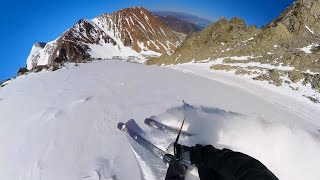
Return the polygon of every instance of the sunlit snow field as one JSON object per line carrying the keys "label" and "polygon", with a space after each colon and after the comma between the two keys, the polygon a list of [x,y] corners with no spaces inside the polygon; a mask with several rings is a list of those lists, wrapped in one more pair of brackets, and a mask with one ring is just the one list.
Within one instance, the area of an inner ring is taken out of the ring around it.
{"label": "sunlit snow field", "polygon": [[[187,115],[185,130],[196,135],[189,138],[183,136],[180,142],[187,145],[204,144],[212,144],[219,148],[228,148],[246,153],[262,161],[279,179],[296,180],[304,179],[315,180],[320,178],[319,172],[320,153],[319,110],[307,103],[300,103],[302,111],[298,111],[299,102],[280,93],[260,89],[252,85],[252,89],[237,83],[231,84],[235,80],[224,76],[218,81],[213,78],[204,78],[199,76],[209,76],[200,71],[196,74],[195,69],[182,71],[183,67],[176,70],[164,67],[151,66],[115,61],[98,61],[78,66],[69,65],[69,69],[63,69],[53,72],[41,72],[19,77],[0,89],[0,179],[37,180],[71,180],[144,179],[164,179],[166,168],[162,162],[128,139],[117,127],[118,122],[124,122],[134,118],[147,134],[149,139],[163,149],[173,141],[174,137],[150,128],[143,124],[145,118],[155,115],[166,125],[180,126],[182,114]],[[183,105],[182,99],[189,103]]]}

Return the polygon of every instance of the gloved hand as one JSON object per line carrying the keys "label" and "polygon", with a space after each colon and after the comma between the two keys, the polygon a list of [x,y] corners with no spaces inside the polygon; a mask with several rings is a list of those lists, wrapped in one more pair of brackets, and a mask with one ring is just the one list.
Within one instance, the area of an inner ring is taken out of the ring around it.
{"label": "gloved hand", "polygon": [[187,146],[181,145],[177,143],[174,143],[175,153],[174,151],[176,158],[180,161],[190,161],[190,155],[192,148]]}
{"label": "gloved hand", "polygon": [[169,165],[165,180],[184,180],[185,178],[186,172],[188,168],[188,164],[190,164],[184,161],[190,161],[190,152],[191,148],[190,147],[181,145],[177,143],[173,143],[168,147],[167,152],[170,154],[165,154],[163,159],[165,163]]}
{"label": "gloved hand", "polygon": [[165,154],[163,160],[166,164],[170,165],[173,161],[186,161],[186,162],[190,161],[190,155],[191,147],[181,145],[177,143],[173,143],[169,145],[167,150],[167,154]]}

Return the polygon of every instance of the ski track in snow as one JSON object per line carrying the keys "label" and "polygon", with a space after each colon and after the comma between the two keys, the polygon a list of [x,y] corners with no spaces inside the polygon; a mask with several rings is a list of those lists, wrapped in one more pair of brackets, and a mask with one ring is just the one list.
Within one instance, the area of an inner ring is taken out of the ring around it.
{"label": "ski track in snow", "polygon": [[[143,124],[144,119],[156,114],[163,123],[178,127],[181,122],[181,113],[187,114],[186,130],[198,135],[190,138],[181,137],[181,143],[186,145],[205,144],[212,144],[220,148],[229,148],[246,153],[260,160],[268,167],[281,179],[308,179],[313,180],[319,179],[318,170],[320,143],[317,122],[309,123],[317,120],[318,110],[308,116],[302,112],[298,113],[291,109],[298,109],[292,106],[300,106],[294,102],[291,107],[281,101],[289,98],[267,92],[265,97],[261,95],[262,91],[249,90],[229,81],[229,85],[205,78],[199,77],[200,72],[185,68],[184,73],[178,72],[167,68],[113,61],[99,61],[53,72],[32,73],[26,76],[21,76],[0,89],[0,179],[37,180],[88,180],[165,179],[166,166],[158,159],[130,140],[116,128],[119,121],[124,122],[133,118],[147,134],[147,138],[164,150],[174,140],[175,136],[166,135],[154,129],[147,127]],[[305,105],[301,110],[308,114],[313,109]],[[186,100],[190,105],[181,107],[181,100]]]}

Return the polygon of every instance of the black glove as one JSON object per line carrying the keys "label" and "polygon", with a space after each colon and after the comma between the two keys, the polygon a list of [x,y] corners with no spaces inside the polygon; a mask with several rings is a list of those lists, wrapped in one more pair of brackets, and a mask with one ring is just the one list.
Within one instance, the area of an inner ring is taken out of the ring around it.
{"label": "black glove", "polygon": [[[195,165],[199,164],[202,160],[201,154],[201,150],[203,146],[198,144],[195,146],[190,147],[174,143],[174,147],[175,155],[177,160],[182,161],[190,162],[191,164],[195,164]],[[215,149],[213,146],[208,146],[208,148],[212,148]],[[207,149],[207,146],[206,147]]]}
{"label": "black glove", "polygon": [[192,148],[187,146],[181,145],[177,143],[174,143],[175,153],[176,158],[180,161],[190,161],[190,155]]}
{"label": "black glove", "polygon": [[168,147],[167,152],[168,153],[164,155],[163,160],[166,163],[164,164],[170,165],[175,162],[179,162],[183,161],[187,163],[190,162],[190,152],[191,148],[190,147],[181,145],[177,143],[173,143]]}
{"label": "black glove", "polygon": [[171,148],[172,146],[173,144],[174,149],[174,155],[170,154],[165,154],[163,159],[166,164],[169,164],[169,167],[166,176],[165,180],[183,180],[185,179],[186,171],[188,168],[188,166],[185,161],[190,161],[190,155],[191,147],[181,145],[177,143],[171,144]]}

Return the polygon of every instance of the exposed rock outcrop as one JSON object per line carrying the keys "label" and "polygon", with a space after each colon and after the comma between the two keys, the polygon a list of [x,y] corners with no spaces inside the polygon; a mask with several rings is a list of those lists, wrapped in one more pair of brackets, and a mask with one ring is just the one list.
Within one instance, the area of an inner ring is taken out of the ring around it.
{"label": "exposed rock outcrop", "polygon": [[95,24],[89,20],[83,19],[78,21],[75,25],[64,33],[56,42],[57,48],[53,52],[50,58],[52,60],[48,63],[50,65],[55,62],[55,63],[59,63],[67,61],[72,62],[80,62],[85,59],[90,58],[90,54],[88,52],[89,48],[88,44],[94,44],[98,45],[109,44],[115,45],[117,44],[114,39],[109,36],[101,29]]}
{"label": "exposed rock outcrop", "polygon": [[19,69],[17,73],[17,76],[23,75],[27,73],[28,72],[30,71],[26,68],[24,67],[23,67]]}

